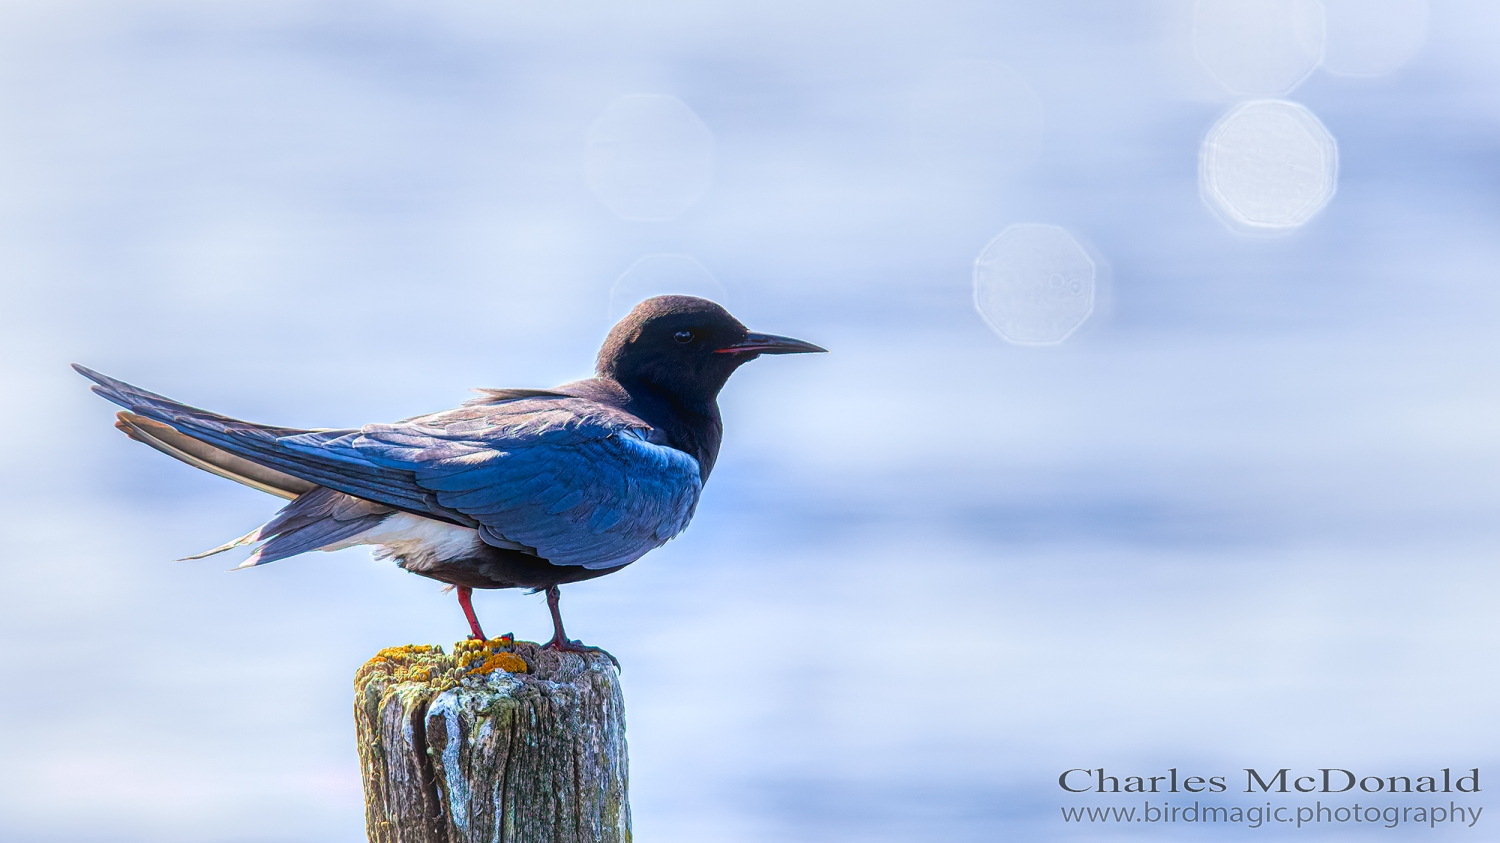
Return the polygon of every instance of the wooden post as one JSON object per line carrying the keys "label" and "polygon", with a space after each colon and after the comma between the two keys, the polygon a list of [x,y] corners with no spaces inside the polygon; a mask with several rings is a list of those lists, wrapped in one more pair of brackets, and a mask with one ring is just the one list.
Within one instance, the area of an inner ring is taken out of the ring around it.
{"label": "wooden post", "polygon": [[450,656],[437,646],[408,646],[384,649],[357,671],[355,717],[366,803],[367,834],[372,843],[627,843],[631,840],[623,702],[616,669],[604,654],[563,653],[506,638],[459,642]]}

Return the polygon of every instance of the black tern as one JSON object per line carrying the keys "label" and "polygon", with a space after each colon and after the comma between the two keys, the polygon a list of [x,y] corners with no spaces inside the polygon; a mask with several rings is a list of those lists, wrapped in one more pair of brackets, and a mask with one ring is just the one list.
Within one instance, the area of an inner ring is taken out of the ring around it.
{"label": "black tern", "polygon": [[359,429],[307,430],[244,422],[179,403],[75,364],[74,368],[95,383],[93,391],[124,408],[115,425],[127,435],[190,465],[292,501],[264,526],[191,560],[259,542],[242,569],[313,551],[373,544],[377,558],[393,560],[404,569],[454,586],[474,638],[485,637],[471,604],[472,589],[522,588],[545,591],[555,631],[549,648],[578,651],[598,650],[567,638],[560,614],[558,586],[614,573],[681,533],[688,525],[719,452],[723,427],[716,397],[737,367],[762,355],[826,351],[802,340],[751,332],[717,303],[687,296],[659,296],[642,302],[610,331],[598,355],[594,377],[549,389],[486,389],[459,408]]}

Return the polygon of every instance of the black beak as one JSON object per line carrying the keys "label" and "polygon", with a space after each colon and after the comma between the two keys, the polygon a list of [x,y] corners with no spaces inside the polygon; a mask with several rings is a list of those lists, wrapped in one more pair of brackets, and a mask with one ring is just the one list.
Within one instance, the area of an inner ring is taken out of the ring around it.
{"label": "black beak", "polygon": [[787,337],[757,333],[750,333],[739,342],[721,349],[717,349],[715,353],[758,354],[789,354],[822,352],[826,353],[826,349],[807,342]]}

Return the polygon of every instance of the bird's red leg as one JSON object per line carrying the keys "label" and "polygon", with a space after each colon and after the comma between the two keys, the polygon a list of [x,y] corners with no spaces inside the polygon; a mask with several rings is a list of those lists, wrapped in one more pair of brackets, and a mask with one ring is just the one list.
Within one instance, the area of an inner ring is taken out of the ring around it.
{"label": "bird's red leg", "polygon": [[560,591],[556,585],[546,588],[547,600],[554,626],[554,637],[543,647],[562,651],[584,653],[600,653],[606,656],[618,670],[620,666],[618,660],[611,654],[601,648],[582,644],[580,641],[570,639],[566,637],[559,607]]}
{"label": "bird's red leg", "polygon": [[482,641],[486,639],[471,604],[472,589],[468,587],[457,586],[458,599],[471,628],[471,639]]}

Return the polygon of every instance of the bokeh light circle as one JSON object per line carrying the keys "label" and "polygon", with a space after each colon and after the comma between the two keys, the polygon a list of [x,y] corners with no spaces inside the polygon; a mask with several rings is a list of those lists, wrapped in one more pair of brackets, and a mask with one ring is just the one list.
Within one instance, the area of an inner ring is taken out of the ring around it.
{"label": "bokeh light circle", "polygon": [[587,181],[602,203],[625,220],[662,221],[677,218],[699,200],[711,186],[713,174],[713,134],[693,110],[676,97],[657,95],[631,95],[614,100],[589,128],[586,140],[585,168]]}
{"label": "bokeh light circle", "polygon": [[1082,325],[1094,309],[1098,267],[1083,246],[1067,230],[1054,225],[1020,224],[1008,227],[986,245],[976,261],[973,283],[975,307],[983,319],[1000,337],[1014,344],[1044,345],[1062,342]]}
{"label": "bokeh light circle", "polygon": [[626,315],[635,305],[648,298],[659,295],[689,295],[708,299],[727,305],[727,291],[709,270],[693,257],[682,254],[651,254],[636,260],[612,285],[609,301],[609,318],[612,323]]}
{"label": "bokeh light circle", "polygon": [[1334,138],[1312,112],[1300,104],[1284,101],[1266,100],[1243,103],[1221,118],[1207,133],[1200,155],[1199,182],[1204,199],[1231,224],[1239,228],[1268,231],[1293,229],[1307,222],[1327,205],[1337,188],[1337,148]]}
{"label": "bokeh light circle", "polygon": [[1316,68],[1323,54],[1325,27],[1323,6],[1316,0],[1197,0],[1194,16],[1194,50],[1199,60],[1212,75],[1231,92],[1249,96],[1266,96],[1284,94],[1292,90]]}

